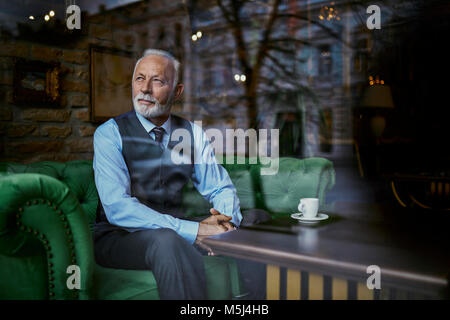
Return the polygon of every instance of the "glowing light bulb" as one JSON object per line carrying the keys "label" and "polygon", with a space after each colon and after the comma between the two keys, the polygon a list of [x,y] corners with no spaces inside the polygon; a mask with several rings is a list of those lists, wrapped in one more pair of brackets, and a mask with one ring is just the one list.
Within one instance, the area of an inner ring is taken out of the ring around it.
{"label": "glowing light bulb", "polygon": [[200,38],[202,37],[202,32],[200,31],[199,30],[196,34],[197,37]]}
{"label": "glowing light bulb", "polygon": [[197,35],[192,35],[192,41],[197,41],[198,38]]}
{"label": "glowing light bulb", "polygon": [[246,81],[246,76],[245,75],[241,75],[240,78],[241,81],[244,82]]}
{"label": "glowing light bulb", "polygon": [[31,20],[34,20],[35,19],[34,16],[29,16],[30,21]]}
{"label": "glowing light bulb", "polygon": [[49,15],[45,15],[44,19],[45,21],[49,21],[50,17]]}
{"label": "glowing light bulb", "polygon": [[49,13],[50,17],[52,17],[56,14],[55,13],[52,9]]}
{"label": "glowing light bulb", "polygon": [[240,80],[240,75],[239,74],[235,74],[234,77],[235,80],[238,81]]}

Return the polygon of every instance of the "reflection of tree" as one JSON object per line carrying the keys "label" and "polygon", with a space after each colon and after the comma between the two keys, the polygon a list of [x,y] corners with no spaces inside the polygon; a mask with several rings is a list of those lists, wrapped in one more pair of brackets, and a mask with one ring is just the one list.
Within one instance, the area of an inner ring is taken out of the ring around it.
{"label": "reflection of tree", "polygon": [[[289,1],[289,7],[281,6],[287,2],[281,0],[265,1],[237,0],[216,0],[222,14],[234,38],[236,54],[240,66],[247,79],[243,84],[245,101],[247,110],[247,116],[250,122],[249,126],[255,129],[258,125],[258,116],[259,110],[257,98],[260,92],[298,91],[302,93],[311,94],[312,90],[305,90],[306,86],[302,82],[305,78],[296,67],[296,62],[305,62],[296,57],[299,48],[307,47],[312,45],[309,40],[302,39],[295,30],[295,26],[301,24],[308,24],[318,27],[329,36],[342,41],[340,34],[331,27],[306,15],[299,14],[295,8],[296,1]],[[256,41],[248,41],[248,32],[258,34]],[[255,24],[251,21],[257,21],[257,29],[251,29]],[[284,30],[286,25],[288,30]]]}

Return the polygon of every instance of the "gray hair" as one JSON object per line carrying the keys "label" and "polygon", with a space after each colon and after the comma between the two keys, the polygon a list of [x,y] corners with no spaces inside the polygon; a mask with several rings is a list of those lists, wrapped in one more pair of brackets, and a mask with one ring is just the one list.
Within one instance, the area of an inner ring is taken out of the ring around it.
{"label": "gray hair", "polygon": [[135,75],[136,70],[137,66],[142,59],[150,55],[153,55],[165,57],[169,59],[173,62],[175,73],[174,71],[173,87],[173,91],[178,83],[178,79],[179,73],[180,63],[173,55],[166,51],[157,49],[148,49],[144,51],[144,53],[141,58],[139,58],[135,65],[133,75],[132,81],[134,81]]}

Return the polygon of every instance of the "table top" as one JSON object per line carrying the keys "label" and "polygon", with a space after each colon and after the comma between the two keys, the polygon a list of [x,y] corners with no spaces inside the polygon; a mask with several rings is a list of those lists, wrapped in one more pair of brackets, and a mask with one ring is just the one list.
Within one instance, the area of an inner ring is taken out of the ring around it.
{"label": "table top", "polygon": [[392,180],[402,181],[423,182],[446,182],[450,181],[450,176],[446,175],[440,176],[429,174],[419,174],[397,173],[393,173],[391,174],[383,174],[382,176],[387,179]]}
{"label": "table top", "polygon": [[448,285],[448,271],[450,271],[450,234],[448,230],[450,215],[438,214],[428,214],[408,209],[374,204],[352,203],[333,203],[320,211],[329,215],[329,219],[314,225],[302,224],[289,216],[273,220],[269,222],[248,227],[242,227],[237,230],[206,238],[203,242],[212,248],[215,253],[253,260],[327,275],[360,281],[368,279],[367,267],[374,264],[381,268],[382,282],[386,284],[419,288],[423,290],[444,290]]}

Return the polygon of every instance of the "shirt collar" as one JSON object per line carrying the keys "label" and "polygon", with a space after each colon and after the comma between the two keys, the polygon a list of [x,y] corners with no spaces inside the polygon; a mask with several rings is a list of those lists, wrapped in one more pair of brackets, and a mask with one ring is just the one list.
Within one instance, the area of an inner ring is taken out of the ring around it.
{"label": "shirt collar", "polygon": [[[156,126],[150,121],[135,111],[136,114],[138,119],[146,131],[149,132],[155,128]],[[161,126],[165,131],[165,134],[170,134],[171,126],[171,117],[169,114],[169,117],[167,121]]]}

